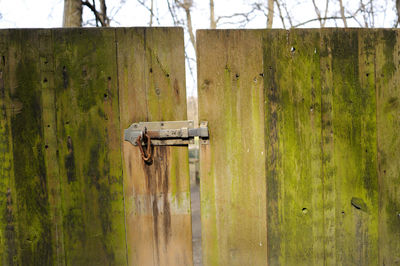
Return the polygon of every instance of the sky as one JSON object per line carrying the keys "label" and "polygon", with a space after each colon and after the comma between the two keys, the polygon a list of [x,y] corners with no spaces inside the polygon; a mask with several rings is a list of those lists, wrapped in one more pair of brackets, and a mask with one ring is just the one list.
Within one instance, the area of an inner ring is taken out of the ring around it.
{"label": "sky", "polygon": [[[62,26],[63,8],[64,0],[0,0],[0,28],[56,28]],[[127,27],[148,26],[150,14],[137,0],[107,0],[108,14],[112,19],[111,26],[117,27],[122,26]],[[286,0],[288,10],[293,20],[293,26],[317,17],[311,0]],[[255,2],[267,2],[267,0],[214,0],[216,17],[223,16],[229,16],[236,13],[243,13],[251,10],[251,4]],[[377,15],[374,20],[375,27],[392,27],[396,18],[394,0],[374,0]],[[194,30],[209,28],[209,0],[193,0],[194,4],[192,11],[193,24]],[[235,19],[221,20],[229,23],[220,23],[217,28],[266,28],[266,18],[260,11],[251,16],[252,20],[245,25],[238,23]],[[165,0],[154,0],[154,8],[158,18],[154,20],[154,26],[174,26]],[[186,64],[187,95],[192,96],[197,96],[196,81],[196,67],[195,60],[188,60]],[[370,0],[343,0],[345,8],[351,12],[358,9],[361,1],[367,2]],[[338,0],[329,0],[329,15],[339,17]],[[194,59],[194,50],[189,41],[188,34],[185,34],[185,45],[188,56]],[[93,14],[84,7],[83,22],[93,20]],[[343,27],[342,20],[327,22],[326,27]],[[283,28],[275,7],[274,28]],[[326,4],[326,0],[315,0],[319,9],[324,12]],[[320,26],[318,20],[300,27],[307,28],[316,28]],[[361,27],[355,20],[348,20],[348,27]],[[149,6],[151,0],[140,0]],[[356,17],[360,23],[364,20],[362,16]]]}

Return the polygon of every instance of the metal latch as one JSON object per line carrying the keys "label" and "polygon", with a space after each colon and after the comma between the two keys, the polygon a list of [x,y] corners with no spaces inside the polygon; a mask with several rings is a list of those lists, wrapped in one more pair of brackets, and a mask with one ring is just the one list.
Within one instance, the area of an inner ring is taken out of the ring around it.
{"label": "metal latch", "polygon": [[[199,137],[201,144],[207,144],[209,136],[208,129],[208,121],[201,122],[199,128],[194,128],[194,121],[163,121],[159,122],[141,122],[132,124],[129,128],[124,131],[124,139],[137,147],[138,136],[140,140],[144,140],[144,136],[150,137],[151,141],[151,145],[157,146],[164,145],[176,145],[180,146],[194,143],[194,137]],[[145,141],[141,141],[143,146]]]}

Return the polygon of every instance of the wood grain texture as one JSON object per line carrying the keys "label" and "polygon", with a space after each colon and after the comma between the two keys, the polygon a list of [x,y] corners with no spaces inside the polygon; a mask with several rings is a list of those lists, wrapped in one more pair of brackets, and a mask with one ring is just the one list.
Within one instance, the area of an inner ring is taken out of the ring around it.
{"label": "wood grain texture", "polygon": [[324,260],[323,221],[323,182],[321,178],[321,106],[319,48],[320,35],[318,31],[304,30],[276,31],[268,32],[264,40],[264,60],[266,111],[265,119],[266,127],[267,173],[268,243],[268,265],[323,265]]}
{"label": "wood grain texture", "polygon": [[52,265],[65,265],[64,238],[62,214],[61,189],[59,175],[59,163],[57,159],[58,144],[56,122],[56,109],[54,77],[54,48],[51,30],[44,30],[39,33],[39,50],[40,72],[40,77],[42,100],[43,132],[45,147],[45,159],[47,180],[47,187],[49,198],[49,216],[51,223],[51,240],[53,244]]}
{"label": "wood grain texture", "polygon": [[[187,149],[183,147],[171,147],[155,148],[155,158],[152,166],[143,165],[137,149],[128,146],[135,158],[127,158],[129,170],[125,184],[135,184],[134,190],[126,190],[128,198],[126,202],[128,210],[134,210],[135,220],[127,216],[128,230],[124,217],[123,166],[121,148],[121,130],[138,121],[173,120],[186,120],[186,102],[183,33],[181,29],[58,29],[54,30],[0,30],[0,105],[1,109],[0,124],[0,191],[2,215],[0,221],[0,260],[2,265],[128,265],[127,247],[140,253],[129,254],[130,264],[149,265],[192,265],[192,257],[189,178]],[[145,86],[133,82],[133,90],[130,82],[133,78],[141,80]],[[122,121],[124,125],[120,126],[120,94],[121,98]],[[118,47],[116,34],[122,40]],[[139,57],[144,61],[135,61]]]}
{"label": "wood grain texture", "polygon": [[376,83],[377,116],[378,146],[378,157],[379,195],[379,265],[400,265],[400,190],[399,186],[400,182],[400,120],[400,105],[399,101],[400,93],[400,38],[398,30],[379,30],[377,33],[377,39],[375,63],[376,69],[375,75]]}
{"label": "wood grain texture", "polygon": [[42,31],[22,30],[10,30],[8,37],[8,70],[6,74],[8,78],[8,92],[10,97],[11,113],[11,123],[14,177],[9,188],[8,210],[13,224],[5,228],[12,229],[9,233],[15,237],[13,260],[9,260],[10,264],[29,265],[52,265],[54,248],[51,234],[52,230],[50,214],[48,187],[48,179],[45,158],[45,141],[43,131],[43,122],[40,63],[39,59],[39,36]]}
{"label": "wood grain texture", "polygon": [[[330,159],[332,166],[332,177],[335,183],[334,194],[334,205],[329,207],[334,209],[335,215],[335,227],[336,265],[376,265],[378,261],[377,231],[378,191],[377,164],[376,119],[376,106],[373,67],[371,72],[370,66],[373,62],[374,54],[374,46],[373,31],[366,34],[361,30],[334,30],[331,35],[332,69],[333,87],[328,89],[332,90],[332,105],[327,107],[331,113],[332,121],[332,151],[328,154],[326,159]],[[366,77],[367,72],[372,74]]]}
{"label": "wood grain texture", "polygon": [[[198,36],[198,80],[200,119],[208,120],[211,134],[210,145],[202,147],[201,160],[202,167],[201,192],[204,258],[206,265],[234,264],[241,260],[233,256],[242,252],[250,257],[244,264],[265,264],[265,261],[255,261],[257,246],[234,248],[236,241],[247,244],[254,236],[245,229],[265,222],[259,217],[249,214],[257,210],[253,191],[242,184],[238,188],[233,180],[249,179],[248,171],[254,166],[246,162],[246,172],[241,172],[243,160],[252,158],[242,146],[248,132],[241,132],[242,127],[258,120],[252,117],[252,102],[240,88],[252,85],[252,70],[262,66],[264,102],[260,112],[265,114],[265,132],[256,138],[265,138],[265,162],[259,162],[254,167],[265,167],[264,180],[258,179],[258,192],[265,195],[267,230],[266,237],[268,249],[261,252],[268,260],[269,265],[375,265],[385,265],[397,263],[396,251],[398,247],[396,211],[397,191],[392,185],[397,183],[396,161],[398,149],[396,133],[397,121],[396,88],[398,81],[397,74],[397,32],[391,31],[322,29],[324,30],[220,31],[199,31]],[[241,211],[241,232],[235,232],[235,200],[236,195],[244,195],[238,205],[247,207],[246,211]],[[389,167],[386,156],[394,159]],[[241,67],[247,68],[246,74],[241,73]],[[241,112],[243,107],[246,111],[246,117]]]}
{"label": "wood grain texture", "polygon": [[[186,147],[154,147],[154,158],[152,164],[145,164],[141,158],[139,149],[128,142],[122,143],[124,162],[124,188],[125,194],[128,265],[192,265],[192,245],[188,153]],[[183,30],[176,28],[136,28],[134,29],[117,29],[118,55],[118,66],[121,124],[121,138],[123,138],[123,130],[134,122],[149,121],[186,120],[186,103]]]}
{"label": "wood grain texture", "polygon": [[17,228],[16,221],[15,189],[14,182],[13,157],[13,145],[11,127],[11,119],[13,112],[13,105],[11,101],[11,97],[9,87],[9,56],[8,45],[10,37],[9,35],[9,31],[4,30],[0,32],[0,118],[0,175],[1,197],[1,211],[2,215],[0,221],[1,230],[0,237],[0,261],[2,265],[12,265],[17,263],[17,246],[18,242],[16,232]]}
{"label": "wood grain texture", "polygon": [[60,179],[62,197],[65,261],[66,265],[126,265],[126,254],[123,197],[122,163],[120,149],[119,116],[115,33],[114,29],[64,29],[53,31],[54,49],[54,74],[55,94],[57,110],[56,123],[57,130]]}
{"label": "wood grain texture", "polygon": [[265,157],[264,138],[264,111],[262,39],[262,31],[231,30],[233,31],[197,31],[199,121],[209,121],[210,144],[201,147],[201,176],[200,181],[201,197],[202,240],[203,260],[204,265],[264,265],[267,261]]}
{"label": "wood grain texture", "polygon": [[333,151],[332,109],[333,85],[332,58],[332,47],[331,40],[332,30],[329,29],[321,31],[320,52],[321,99],[321,137],[322,135],[321,146],[322,159],[321,164],[321,177],[323,184],[323,226],[324,230],[323,234],[324,252],[324,260],[327,265],[336,265],[336,243],[335,239],[336,231],[336,214],[335,209],[336,191],[335,180],[333,177],[335,167],[331,158]]}

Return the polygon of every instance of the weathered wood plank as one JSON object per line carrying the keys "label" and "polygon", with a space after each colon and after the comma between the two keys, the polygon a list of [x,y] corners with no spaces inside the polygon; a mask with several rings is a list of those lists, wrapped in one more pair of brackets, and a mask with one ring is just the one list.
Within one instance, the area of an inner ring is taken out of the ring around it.
{"label": "weathered wood plank", "polygon": [[265,102],[267,171],[268,251],[268,265],[324,265],[323,218],[323,183],[321,177],[321,107],[319,45],[320,41],[319,31],[303,30],[266,32],[264,43]]}
{"label": "weathered wood plank", "polygon": [[18,243],[16,231],[17,230],[16,219],[15,190],[14,181],[13,158],[13,144],[11,130],[11,118],[13,110],[10,97],[9,82],[9,58],[8,53],[9,31],[3,29],[0,33],[0,118],[0,173],[1,205],[0,209],[3,214],[1,217],[0,224],[1,231],[0,236],[0,261],[2,265],[14,265],[17,261],[17,253]]}
{"label": "weathered wood plank", "polygon": [[[48,187],[48,181],[45,157],[45,144],[43,132],[42,99],[41,89],[39,51],[39,31],[25,30],[12,30],[8,36],[8,81],[11,111],[11,127],[13,147],[14,184],[10,186],[7,202],[9,219],[15,221],[16,226],[7,224],[7,228],[14,228],[17,236],[15,242],[13,263],[23,265],[52,265],[54,247],[52,242]],[[7,233],[14,234],[13,230]]]}
{"label": "weathered wood plank", "polygon": [[[377,227],[378,196],[376,125],[376,111],[374,77],[373,68],[369,65],[373,63],[374,53],[373,45],[374,39],[372,32],[364,34],[361,30],[334,30],[331,35],[332,69],[333,87],[324,89],[331,89],[332,101],[332,106],[323,106],[324,111],[328,110],[331,114],[332,122],[332,148],[330,153],[324,153],[325,159],[331,161],[331,172],[334,183],[334,205],[326,205],[325,209],[334,209],[335,217],[335,235],[336,265],[374,265],[378,264]],[[325,185],[325,191],[331,188]],[[365,74],[371,74],[367,78]]]}
{"label": "weathered wood plank", "polygon": [[197,31],[199,119],[209,121],[210,139],[210,144],[201,147],[201,176],[200,180],[201,194],[202,237],[203,265],[263,265],[267,262],[266,204],[265,154],[264,141],[264,114],[262,38],[262,31],[254,31],[234,30],[230,31]]}
{"label": "weathered wood plank", "polygon": [[400,106],[399,102],[400,92],[400,38],[398,30],[379,30],[377,43],[375,61],[376,71],[375,75],[376,81],[377,113],[378,145],[378,164],[379,186],[379,265],[398,265],[400,262],[400,172]]}
{"label": "weathered wood plank", "polygon": [[[145,164],[141,158],[139,149],[127,142],[123,142],[124,176],[128,257],[128,265],[192,265],[192,248],[188,159],[187,147],[154,147],[154,158],[152,164]],[[120,95],[121,137],[124,129],[134,122],[149,121],[182,120],[186,119],[186,102],[183,34],[182,29],[172,28],[155,28],[147,29],[135,28],[133,29],[117,29],[118,53],[118,68]]]}
{"label": "weathered wood plank", "polygon": [[115,33],[114,29],[65,29],[53,31],[55,73],[54,82],[56,91],[58,152],[62,195],[65,259],[67,265],[126,265],[126,253],[124,221],[122,166],[120,147],[118,96]]}
{"label": "weathered wood plank", "polygon": [[332,65],[332,45],[331,43],[332,29],[325,29],[321,31],[320,54],[320,65],[321,87],[321,143],[322,156],[321,167],[321,176],[323,184],[323,224],[324,230],[323,234],[324,252],[324,260],[327,265],[336,265],[336,240],[335,236],[336,230],[336,214],[335,210],[336,192],[335,179],[333,175],[335,167],[332,159],[333,147],[332,113],[333,82]]}
{"label": "weathered wood plank", "polygon": [[51,239],[53,246],[51,265],[65,265],[64,239],[63,232],[62,210],[61,199],[61,189],[59,175],[59,164],[57,151],[58,151],[56,115],[56,103],[54,81],[54,64],[52,30],[44,30],[39,32],[39,47],[40,75],[42,102],[43,132],[45,147],[45,160],[47,180],[47,185],[49,200],[49,217],[51,224]]}
{"label": "weathered wood plank", "polygon": [[320,56],[321,91],[321,146],[322,154],[321,171],[323,186],[323,203],[324,249],[324,260],[327,265],[336,265],[336,240],[335,236],[336,230],[336,214],[334,206],[335,206],[336,194],[335,178],[333,176],[335,167],[332,160],[333,146],[332,113],[333,82],[332,65],[332,45],[331,43],[332,29],[324,29],[321,33]]}

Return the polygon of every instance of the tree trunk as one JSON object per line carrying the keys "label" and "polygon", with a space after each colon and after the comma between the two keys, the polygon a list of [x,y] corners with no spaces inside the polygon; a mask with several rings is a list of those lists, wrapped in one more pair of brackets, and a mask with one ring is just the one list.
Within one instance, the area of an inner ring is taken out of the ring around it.
{"label": "tree trunk", "polygon": [[190,40],[193,46],[195,51],[196,51],[196,43],[195,36],[193,32],[193,28],[192,24],[191,13],[190,8],[186,8],[185,11],[187,20],[187,24]]}
{"label": "tree trunk", "polygon": [[396,5],[397,15],[397,19],[396,28],[400,23],[400,0],[396,0]]}
{"label": "tree trunk", "polygon": [[81,27],[82,25],[82,1],[80,0],[64,0],[64,6],[63,23],[63,27]]}
{"label": "tree trunk", "polygon": [[212,29],[216,29],[215,11],[214,6],[214,0],[210,0],[210,28]]}
{"label": "tree trunk", "polygon": [[100,0],[101,10],[101,15],[103,23],[102,27],[108,27],[110,26],[110,22],[108,17],[107,16],[107,9],[106,5],[105,0]]}
{"label": "tree trunk", "polygon": [[273,23],[274,11],[274,0],[268,0],[268,11],[267,24],[267,28],[272,28]]}

